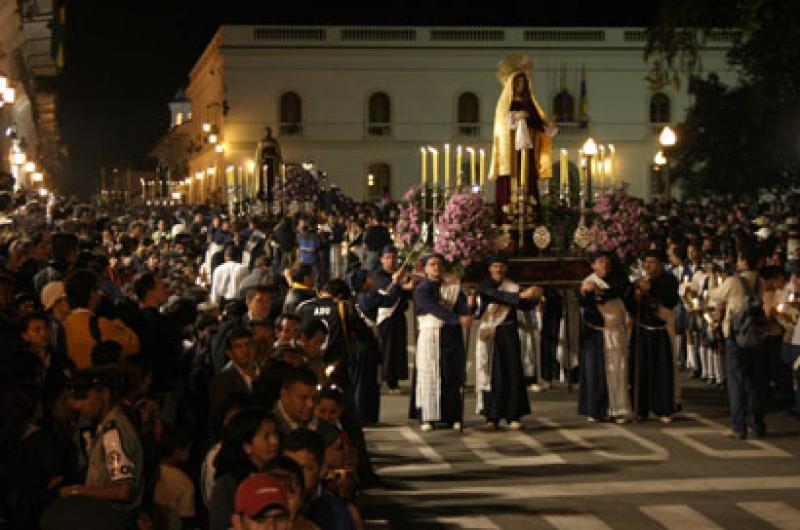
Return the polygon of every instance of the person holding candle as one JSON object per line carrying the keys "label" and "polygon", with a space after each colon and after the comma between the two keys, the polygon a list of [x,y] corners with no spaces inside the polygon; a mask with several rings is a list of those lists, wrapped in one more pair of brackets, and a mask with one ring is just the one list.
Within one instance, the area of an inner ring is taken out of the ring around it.
{"label": "person holding candle", "polygon": [[528,150],[526,194],[532,197],[538,202],[538,179],[551,176],[551,139],[557,133],[557,129],[544,112],[533,94],[532,87],[532,66],[529,56],[521,54],[510,54],[499,64],[498,77],[503,87],[496,109],[494,127],[494,135],[489,178],[497,179],[496,192],[497,222],[502,224],[505,220],[501,208],[509,203],[512,189],[512,177],[520,174],[522,151]]}

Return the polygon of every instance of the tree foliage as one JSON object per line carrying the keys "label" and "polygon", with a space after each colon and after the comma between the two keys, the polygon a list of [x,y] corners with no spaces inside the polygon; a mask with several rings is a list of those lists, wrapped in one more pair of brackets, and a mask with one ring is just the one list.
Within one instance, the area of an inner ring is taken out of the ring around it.
{"label": "tree foliage", "polygon": [[[709,4],[676,0],[666,4],[659,25],[649,29],[646,56],[652,66],[651,76],[668,80],[688,76],[689,90],[695,99],[679,129],[680,141],[669,153],[674,161],[673,176],[680,179],[687,191],[709,190],[743,195],[760,188],[800,178],[800,2],[781,0],[726,0]],[[721,25],[734,30],[735,38],[726,58],[739,75],[735,86],[726,86],[712,73],[704,73],[700,58],[702,47]]]}

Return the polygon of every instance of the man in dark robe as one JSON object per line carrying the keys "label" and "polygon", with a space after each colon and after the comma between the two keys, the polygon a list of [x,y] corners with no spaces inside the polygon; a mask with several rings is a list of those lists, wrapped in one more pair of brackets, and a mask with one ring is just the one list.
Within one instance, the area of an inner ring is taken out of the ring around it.
{"label": "man in dark robe", "polygon": [[[505,257],[497,256],[489,259],[489,277],[479,284],[480,297],[478,315],[481,319],[478,344],[476,348],[476,411],[486,417],[485,431],[496,431],[500,419],[505,419],[512,431],[523,428],[519,418],[531,412],[525,381],[525,370],[523,366],[523,355],[527,360],[528,376],[533,375],[533,345],[530,326],[520,322],[518,312],[534,309],[542,295],[542,289],[535,285],[521,291],[520,286],[505,277],[508,268]],[[520,338],[521,332],[528,335],[523,348]]]}
{"label": "man in dark robe", "polygon": [[396,286],[392,280],[397,271],[397,250],[391,246],[386,246],[382,251],[380,257],[380,266],[372,276],[372,298],[379,301],[375,319],[378,329],[381,351],[382,377],[392,393],[398,393],[398,381],[408,379],[407,327],[406,312],[413,287],[413,283],[407,283],[401,286]]}
{"label": "man in dark robe", "polygon": [[679,301],[677,278],[665,272],[661,250],[649,250],[645,253],[644,266],[646,278],[638,281],[627,290],[625,304],[630,314],[634,316],[634,323],[631,344],[631,354],[632,402],[639,419],[647,419],[652,411],[664,423],[670,423],[674,409],[674,381],[672,339],[668,327],[674,320],[673,311]]}
{"label": "man in dark robe", "polygon": [[380,382],[379,378],[380,354],[377,319],[380,311],[380,306],[387,304],[390,297],[397,296],[397,292],[401,290],[401,284],[404,278],[402,271],[396,272],[391,278],[391,283],[386,294],[374,288],[374,279],[376,272],[371,273],[359,268],[353,271],[350,276],[351,287],[357,293],[354,314],[352,314],[350,328],[353,341],[353,353],[350,365],[350,373],[353,383],[356,408],[362,424],[374,424],[378,422],[380,405]]}
{"label": "man in dark robe", "polygon": [[426,277],[414,290],[414,301],[419,330],[416,359],[412,381],[410,405],[410,418],[421,420],[423,432],[432,430],[436,422],[444,423],[456,430],[461,430],[463,415],[462,387],[465,376],[465,347],[462,334],[462,326],[471,326],[470,305],[458,282],[444,282],[444,257],[434,253],[423,260]]}
{"label": "man in dark robe", "polygon": [[[609,252],[597,252],[592,257],[592,268],[594,272],[582,282],[579,293],[579,301],[582,317],[579,358],[580,383],[578,405],[578,413],[587,417],[591,421],[598,421],[610,416],[618,418],[621,423],[629,413],[628,384],[628,373],[621,365],[627,356],[627,336],[625,326],[625,311],[622,302],[630,283]],[[609,380],[609,364],[612,368],[612,376]]]}

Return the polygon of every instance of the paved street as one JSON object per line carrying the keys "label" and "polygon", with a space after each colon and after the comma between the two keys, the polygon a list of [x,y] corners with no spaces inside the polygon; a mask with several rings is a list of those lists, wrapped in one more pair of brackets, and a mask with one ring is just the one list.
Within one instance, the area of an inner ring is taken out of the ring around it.
{"label": "paved street", "polygon": [[382,396],[382,425],[368,429],[367,436],[377,471],[383,479],[382,487],[368,491],[362,501],[369,528],[496,529],[554,528],[559,529],[658,528],[699,530],[725,528],[765,528],[800,529],[800,422],[784,412],[772,411],[767,417],[769,436],[763,440],[734,441],[720,436],[726,425],[726,399],[720,390],[693,383],[685,389],[684,412],[670,426],[651,421],[636,425],[592,424],[575,414],[576,389],[569,395],[564,387],[532,396],[534,415],[526,419],[524,432],[483,433],[481,418],[474,414],[474,399],[467,400],[468,419],[463,434],[442,429],[422,434],[417,424],[406,422],[408,396]]}

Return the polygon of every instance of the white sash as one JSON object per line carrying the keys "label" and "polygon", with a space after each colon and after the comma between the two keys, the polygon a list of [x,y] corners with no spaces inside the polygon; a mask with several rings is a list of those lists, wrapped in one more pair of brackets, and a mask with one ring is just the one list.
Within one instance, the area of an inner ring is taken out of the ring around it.
{"label": "white sash", "polygon": [[627,364],[628,352],[628,338],[625,308],[622,300],[615,298],[597,306],[604,320],[603,327],[603,334],[604,352],[609,405],[608,410],[609,416],[616,417],[629,415],[631,410],[628,389],[628,368]]}
{"label": "white sash", "polygon": [[[476,413],[481,414],[483,410],[483,391],[491,391],[492,360],[494,353],[494,339],[496,327],[505,320],[510,310],[510,306],[494,303],[489,303],[481,319],[478,329],[478,335],[475,353],[476,357]],[[505,278],[498,289],[508,292],[519,293],[519,285]]]}
{"label": "white sash", "polygon": [[[483,391],[491,392],[492,361],[494,354],[494,333],[497,326],[504,322],[511,308],[506,305],[492,303],[488,306],[481,319],[478,330],[478,337],[475,350],[476,360],[476,413],[481,414],[483,410]],[[529,312],[517,310],[517,314],[521,361],[524,377],[532,377],[535,372],[533,329],[533,323]],[[498,289],[510,293],[519,293],[520,289],[519,285],[505,278]]]}
{"label": "white sash", "polygon": [[[422,417],[421,422],[432,422],[439,421],[441,417],[441,404],[440,341],[440,331],[445,322],[432,315],[424,315],[417,318],[419,332],[417,341],[416,362],[415,361],[417,376],[415,393],[416,407],[421,409]],[[443,283],[440,289],[440,302],[448,311],[452,311],[461,290],[460,281],[451,283]]]}
{"label": "white sash", "polygon": [[427,422],[438,421],[441,416],[440,405],[441,385],[440,362],[440,330],[443,325],[443,321],[432,315],[424,315],[417,318],[419,334],[418,334],[415,366],[417,376],[416,380],[415,399],[417,408],[421,409],[421,422]]}
{"label": "white sash", "polygon": [[[387,319],[391,317],[394,313],[402,299],[398,298],[397,302],[390,307],[379,307],[378,310],[376,324],[379,325]],[[380,290],[378,292],[384,296],[388,296],[388,290]]]}

